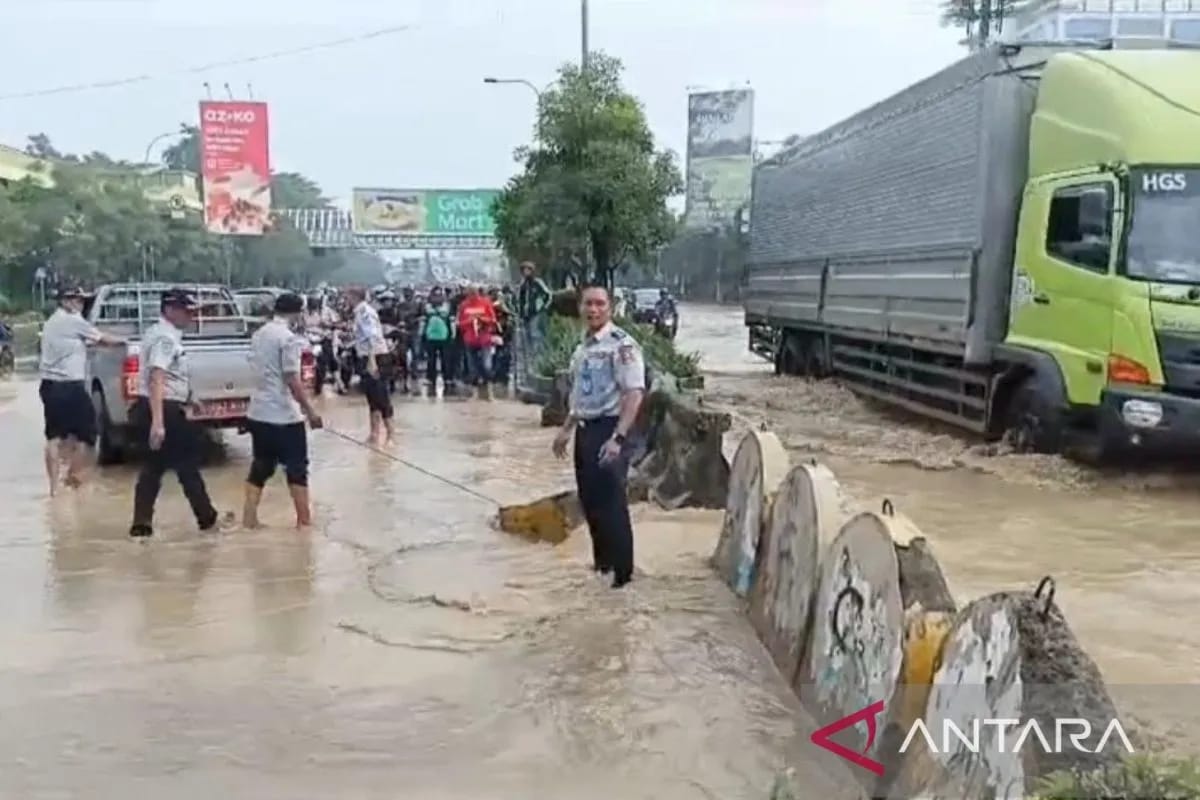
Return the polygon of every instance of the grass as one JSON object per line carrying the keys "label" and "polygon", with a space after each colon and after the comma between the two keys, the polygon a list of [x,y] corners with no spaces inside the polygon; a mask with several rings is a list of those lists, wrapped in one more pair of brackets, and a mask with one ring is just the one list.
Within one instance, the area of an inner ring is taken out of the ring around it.
{"label": "grass", "polygon": [[1200,797],[1200,761],[1194,758],[1176,758],[1156,755],[1152,756],[1134,756],[1124,760],[1119,767],[1086,772],[1062,772],[1051,774],[1044,779],[1036,795],[1039,800],[1097,800],[1113,798],[1126,798],[1144,800],[1195,800]]}

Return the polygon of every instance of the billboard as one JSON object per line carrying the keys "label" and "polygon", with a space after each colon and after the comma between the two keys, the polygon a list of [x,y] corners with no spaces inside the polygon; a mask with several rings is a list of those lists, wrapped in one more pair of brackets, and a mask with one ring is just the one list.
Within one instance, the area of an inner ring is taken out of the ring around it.
{"label": "billboard", "polygon": [[355,234],[383,234],[431,237],[494,237],[495,223],[492,216],[492,207],[500,191],[492,189],[466,190],[426,189],[368,189],[358,188],[353,190],[353,221]]}
{"label": "billboard", "polygon": [[271,178],[267,105],[260,102],[206,101],[200,103],[200,155],[205,221],[206,228],[213,233],[239,235],[262,235],[268,223],[271,206]]}
{"label": "billboard", "polygon": [[690,229],[710,229],[733,224],[739,209],[749,206],[753,168],[753,90],[740,90],[696,93],[689,95],[688,116],[687,178],[685,224]]}

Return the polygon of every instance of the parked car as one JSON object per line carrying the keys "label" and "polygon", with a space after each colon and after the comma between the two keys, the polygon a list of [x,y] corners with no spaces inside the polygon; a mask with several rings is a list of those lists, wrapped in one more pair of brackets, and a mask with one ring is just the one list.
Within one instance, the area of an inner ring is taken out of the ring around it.
{"label": "parked car", "polygon": [[[140,361],[139,342],[146,329],[159,320],[162,292],[173,285],[157,283],[126,283],[101,286],[85,307],[85,316],[102,331],[126,338],[129,343],[123,348],[89,348],[88,381],[97,418],[97,457],[102,465],[120,462],[130,449],[129,409],[136,398]],[[195,419],[210,428],[244,430],[250,396],[256,382],[250,359],[250,336],[248,323],[228,289],[218,285],[194,285],[185,287],[194,293],[200,305],[191,330],[183,332],[196,407]],[[313,352],[306,351],[302,364],[305,380],[311,385],[316,373]]]}

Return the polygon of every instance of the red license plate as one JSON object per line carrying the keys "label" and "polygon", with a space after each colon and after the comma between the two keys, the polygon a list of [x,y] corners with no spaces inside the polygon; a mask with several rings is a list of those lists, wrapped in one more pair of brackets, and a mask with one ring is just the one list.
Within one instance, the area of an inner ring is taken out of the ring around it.
{"label": "red license plate", "polygon": [[248,400],[242,399],[232,399],[230,400],[218,400],[201,402],[192,412],[192,418],[198,420],[213,420],[245,417],[248,407]]}

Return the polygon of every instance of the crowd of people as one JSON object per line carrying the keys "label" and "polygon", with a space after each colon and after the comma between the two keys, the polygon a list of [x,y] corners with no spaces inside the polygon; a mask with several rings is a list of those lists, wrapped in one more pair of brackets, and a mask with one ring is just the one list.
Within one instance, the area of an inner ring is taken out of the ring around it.
{"label": "crowd of people", "polygon": [[[510,385],[518,346],[525,353],[534,353],[544,332],[551,294],[546,284],[536,277],[533,265],[526,264],[520,287],[487,287],[470,283],[426,288],[381,286],[369,291],[355,287],[336,292],[310,293],[303,319],[304,330],[314,344],[320,344],[319,384],[331,379],[340,393],[349,392],[358,376],[363,390],[377,405],[384,406],[382,395],[420,393],[423,387],[426,394],[450,396],[473,392],[490,399],[494,388]],[[383,340],[368,348],[360,340],[376,334]],[[368,360],[375,364],[379,380],[373,379]],[[518,343],[518,331],[526,338]],[[364,316],[369,308],[374,318]]]}

